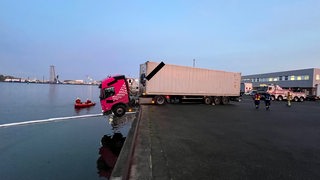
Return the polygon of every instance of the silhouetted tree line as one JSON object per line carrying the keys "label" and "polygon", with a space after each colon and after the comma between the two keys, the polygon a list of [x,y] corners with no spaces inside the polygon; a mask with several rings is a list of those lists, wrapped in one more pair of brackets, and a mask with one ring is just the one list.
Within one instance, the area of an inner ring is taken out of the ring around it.
{"label": "silhouetted tree line", "polygon": [[8,78],[12,79],[16,77],[11,76],[7,76],[3,75],[0,74],[0,82],[2,82],[6,79]]}

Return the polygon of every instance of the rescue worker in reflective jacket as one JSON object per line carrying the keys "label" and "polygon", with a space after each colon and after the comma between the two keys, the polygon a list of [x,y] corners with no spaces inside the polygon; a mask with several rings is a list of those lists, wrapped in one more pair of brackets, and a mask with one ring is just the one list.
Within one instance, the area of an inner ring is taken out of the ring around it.
{"label": "rescue worker in reflective jacket", "polygon": [[91,100],[87,99],[86,104],[90,104],[91,102]]}
{"label": "rescue worker in reflective jacket", "polygon": [[257,93],[254,95],[254,99],[255,107],[257,110],[259,108],[260,100],[261,97],[259,93]]}
{"label": "rescue worker in reflective jacket", "polygon": [[81,102],[80,98],[77,98],[75,101],[76,104],[81,104]]}
{"label": "rescue worker in reflective jacket", "polygon": [[290,92],[291,91],[288,91],[287,96],[287,106],[290,107],[291,107],[291,104],[292,96]]}
{"label": "rescue worker in reflective jacket", "polygon": [[265,100],[264,98],[266,109],[267,110],[269,110],[270,107],[271,97],[269,93],[266,93],[265,96]]}

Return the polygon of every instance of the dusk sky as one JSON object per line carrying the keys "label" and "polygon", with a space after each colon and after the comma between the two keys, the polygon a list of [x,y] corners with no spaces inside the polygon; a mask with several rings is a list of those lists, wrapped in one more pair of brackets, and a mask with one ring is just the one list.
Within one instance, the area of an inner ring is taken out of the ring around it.
{"label": "dusk sky", "polygon": [[0,0],[0,74],[43,79],[49,79],[49,66],[53,65],[61,80],[72,79],[84,79],[88,76],[100,81],[108,75],[121,74],[132,77],[138,77],[139,65],[147,61],[163,62],[169,64],[192,66],[195,58],[196,67],[236,72],[240,72],[244,75],[310,68],[320,68],[320,0],[269,0],[265,1],[249,0],[230,0],[218,1],[210,0],[206,1],[192,0],[131,1],[83,0]]}

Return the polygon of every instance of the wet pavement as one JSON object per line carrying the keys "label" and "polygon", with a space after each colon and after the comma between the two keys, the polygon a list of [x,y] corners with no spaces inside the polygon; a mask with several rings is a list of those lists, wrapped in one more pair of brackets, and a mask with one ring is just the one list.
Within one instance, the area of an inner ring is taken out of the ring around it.
{"label": "wet pavement", "polygon": [[266,111],[263,103],[258,110],[254,108],[253,101],[247,97],[241,102],[233,102],[228,105],[220,105],[212,106],[201,104],[168,104],[163,106],[147,105],[141,105],[139,124],[137,131],[133,155],[130,162],[130,179],[238,179],[320,179],[320,102],[313,102],[293,103],[292,107],[287,107],[285,102],[272,102],[270,110]]}

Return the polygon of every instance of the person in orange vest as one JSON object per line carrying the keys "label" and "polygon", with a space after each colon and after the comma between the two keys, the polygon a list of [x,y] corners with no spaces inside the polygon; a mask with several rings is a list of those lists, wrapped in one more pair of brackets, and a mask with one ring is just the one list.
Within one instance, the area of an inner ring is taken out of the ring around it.
{"label": "person in orange vest", "polygon": [[291,102],[292,96],[290,92],[291,91],[288,91],[287,96],[287,106],[290,107],[291,107]]}
{"label": "person in orange vest", "polygon": [[90,104],[91,102],[91,100],[87,99],[86,104]]}
{"label": "person in orange vest", "polygon": [[77,98],[75,101],[76,104],[81,104],[81,102],[80,98]]}
{"label": "person in orange vest", "polygon": [[260,101],[261,97],[259,93],[256,93],[254,96],[254,98],[255,108],[258,109],[260,104]]}

